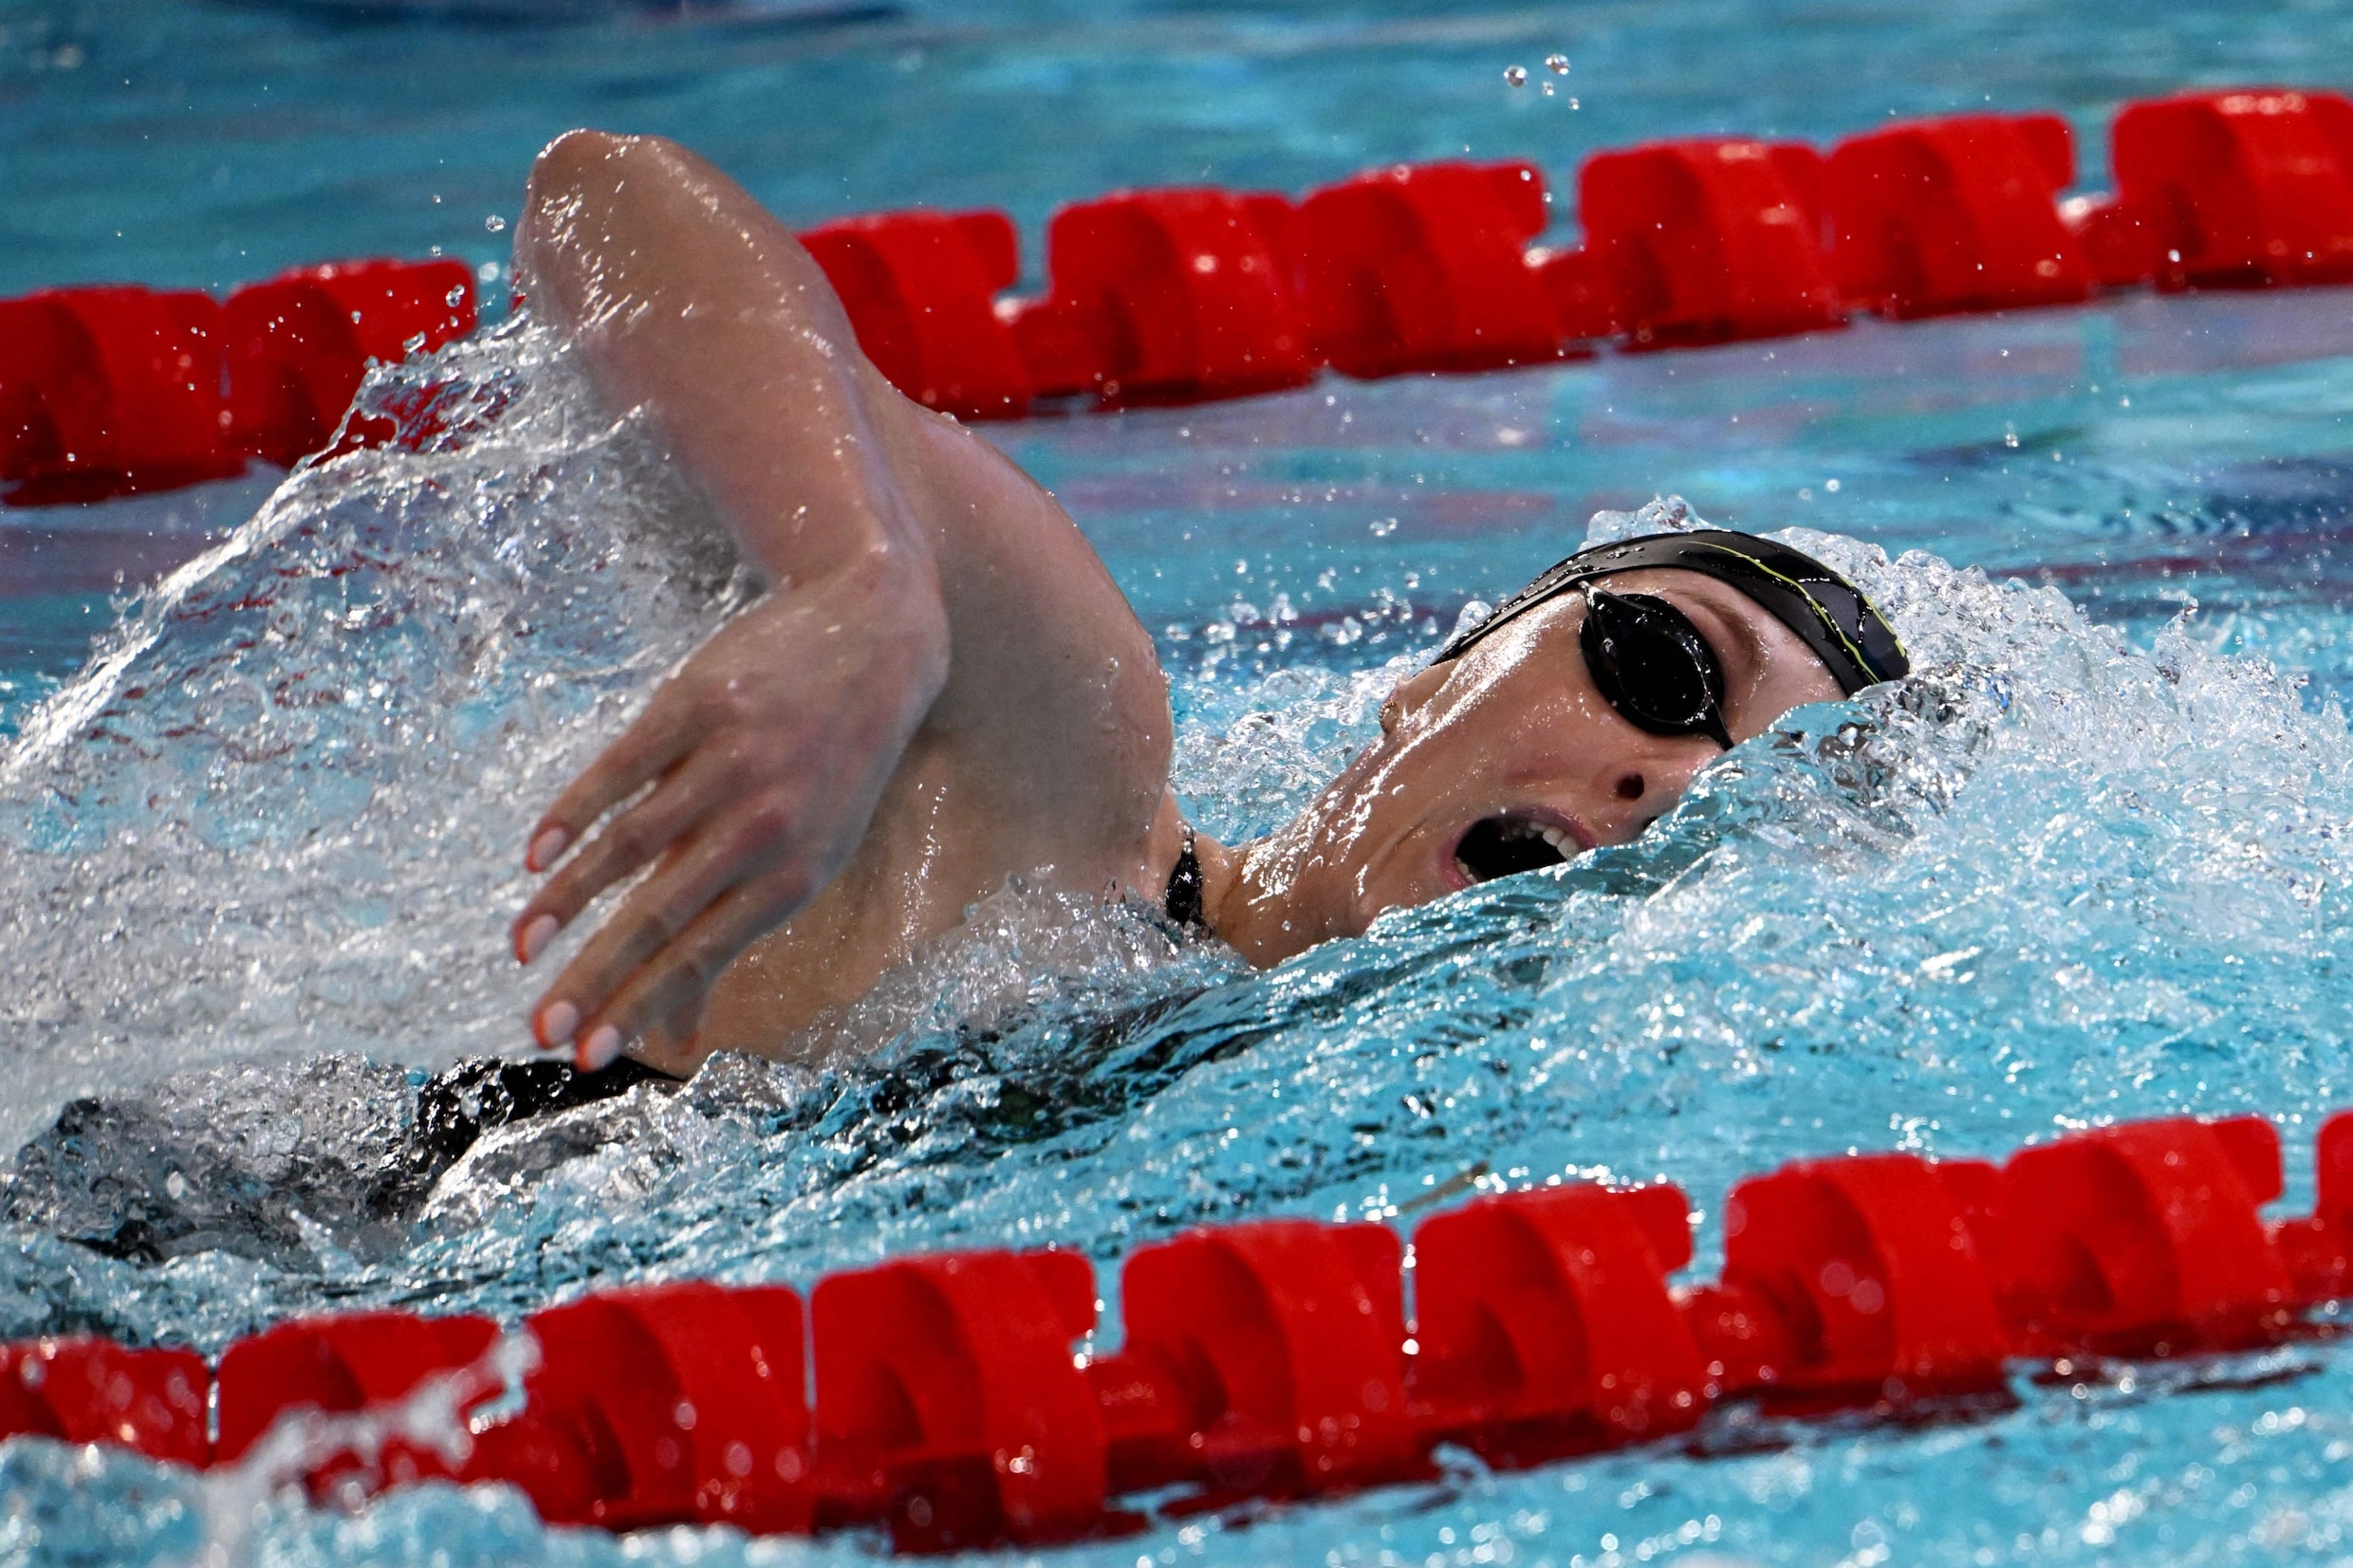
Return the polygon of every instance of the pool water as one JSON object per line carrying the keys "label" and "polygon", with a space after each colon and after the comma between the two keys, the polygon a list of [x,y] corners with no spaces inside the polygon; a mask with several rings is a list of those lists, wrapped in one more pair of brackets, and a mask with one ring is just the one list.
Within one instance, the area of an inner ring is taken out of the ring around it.
{"label": "pool water", "polygon": [[[1243,403],[1033,421],[994,433],[1071,507],[1159,639],[1179,712],[1178,785],[1204,827],[1244,834],[1281,819],[1368,733],[1380,695],[1457,617],[1666,491],[1710,521],[1798,534],[1882,599],[1922,673],[1850,703],[1805,710],[1721,763],[1643,842],[1405,913],[1262,976],[1133,913],[1013,885],[840,1026],[874,1058],[821,1074],[725,1060],[695,1082],[491,1135],[452,1169],[408,1157],[398,1135],[425,1069],[521,1045],[526,987],[503,955],[522,836],[540,803],[744,591],[727,551],[635,427],[596,408],[557,345],[521,323],[377,382],[371,398],[438,382],[450,435],[296,474],[0,521],[0,934],[7,1177],[0,1336],[77,1328],[207,1348],[296,1311],[378,1304],[515,1315],[597,1284],[687,1276],[795,1282],[920,1247],[1063,1244],[1115,1260],[1193,1222],[1270,1215],[1388,1218],[1442,1184],[1671,1177],[1694,1198],[1706,1275],[1726,1185],[1784,1159],[1860,1148],[1978,1156],[2104,1118],[2255,1110],[2279,1121],[2298,1205],[2319,1116],[2353,1101],[2352,526],[2353,291],[2120,301],[1467,378],[1338,382]],[[711,149],[791,217],[916,201],[1003,203],[1031,225],[1059,195],[1177,177],[1296,187],[1396,157],[1531,154],[1560,175],[1586,149],[1667,132],[1737,128],[1827,138],[1885,117],[1982,103],[2069,111],[2088,150],[2115,100],[2206,80],[2323,79],[2347,24],[2313,9],[1752,9],[1714,5],[1525,12],[905,7],[821,21],[755,9],[467,27],[137,2],[0,8],[0,121],[11,131],[0,287],[111,274],[210,285],[343,249],[448,250],[494,265],[531,147],[574,120],[663,129]],[[2251,1356],[2103,1367],[2078,1382],[2016,1382],[2010,1408],[1932,1424],[1716,1422],[1697,1441],[1504,1475],[1454,1461],[1436,1483],[1191,1519],[1043,1555],[1067,1563],[2273,1562],[2353,1554],[2353,1361],[2325,1340]],[[257,1475],[182,1476],[121,1456],[19,1440],[0,1447],[0,1561],[862,1561],[879,1542],[544,1531],[512,1493],[420,1487],[349,1515],[305,1507]],[[1579,107],[1505,87],[1501,68],[1566,49]]]}

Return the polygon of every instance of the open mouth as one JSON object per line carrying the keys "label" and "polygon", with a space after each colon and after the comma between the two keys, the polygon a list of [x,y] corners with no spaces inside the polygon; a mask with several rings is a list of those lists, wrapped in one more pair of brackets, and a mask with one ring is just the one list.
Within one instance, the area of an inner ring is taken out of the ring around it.
{"label": "open mouth", "polygon": [[1455,848],[1456,867],[1473,884],[1566,862],[1582,846],[1564,829],[1529,820],[1501,815],[1481,819],[1465,833]]}

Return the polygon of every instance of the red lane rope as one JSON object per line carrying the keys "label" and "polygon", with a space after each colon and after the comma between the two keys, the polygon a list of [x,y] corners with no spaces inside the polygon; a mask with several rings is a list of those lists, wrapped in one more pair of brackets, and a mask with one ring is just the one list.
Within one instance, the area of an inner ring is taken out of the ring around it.
{"label": "red lane rope", "polygon": [[[1638,351],[1840,328],[1856,310],[1894,319],[2063,304],[2108,288],[2256,287],[2353,282],[2353,101],[2336,93],[2264,87],[2127,103],[2112,124],[2113,195],[2059,200],[2076,175],[2069,126],[2055,115],[1967,115],[1888,126],[1841,141],[1825,157],[1806,144],[1729,138],[1669,141],[1593,155],[1577,175],[1582,246],[1529,249],[1550,221],[1543,175],[1529,162],[1399,164],[1291,197],[1204,188],[1121,192],[1063,208],[1047,227],[1047,292],[1033,299],[1001,298],[1020,273],[1017,234],[1004,212],[901,212],[839,219],[803,236],[841,295],[863,349],[893,384],[925,405],[969,418],[1012,418],[1070,398],[1102,408],[1233,397],[1305,384],[1325,366],[1353,377],[1476,371],[1588,355],[1604,342]],[[288,465],[332,440],[367,364],[437,347],[475,326],[472,281],[460,263],[364,261],[308,268],[239,289],[221,306],[203,294],[120,287],[58,289],[0,303],[0,484],[10,506],[69,502],[196,482],[237,470],[249,455]],[[397,438],[392,429],[353,429],[352,445]]]}
{"label": "red lane rope", "polygon": [[1672,1286],[1693,1255],[1688,1200],[1676,1187],[1557,1186],[1485,1196],[1420,1222],[1410,1245],[1385,1225],[1272,1220],[1203,1227],[1135,1252],[1121,1269],[1123,1344],[1112,1355],[1073,1354],[1097,1322],[1093,1265],[1074,1251],[980,1251],[913,1257],[820,1280],[812,1292],[690,1282],[601,1292],[523,1320],[536,1352],[516,1407],[491,1368],[499,1330],[489,1319],[374,1312],[297,1319],[230,1346],[213,1370],[189,1352],[54,1338],[0,1347],[0,1431],[114,1445],[192,1467],[247,1460],[271,1428],[300,1412],[385,1413],[438,1386],[452,1412],[473,1411],[471,1440],[438,1445],[396,1421],[370,1442],[317,1437],[301,1458],[313,1493],[354,1496],[430,1476],[516,1485],[551,1524],[732,1523],[759,1534],[883,1523],[905,1551],[1061,1540],[1123,1527],[1122,1495],[1178,1489],[1180,1510],[1256,1496],[1301,1497],[1427,1476],[1436,1445],[1465,1445],[1500,1467],[1530,1465],[1674,1434],[1732,1400],[1798,1416],[1853,1410],[1933,1413],[1941,1400],[2000,1398],[2020,1362],[2067,1372],[2083,1358],[2175,1356],[2263,1347],[2321,1332],[2307,1315],[2353,1292],[2353,1111],[2320,1128],[2315,1211],[2268,1223],[2259,1210],[2282,1192],[2278,1134],[2260,1116],[2135,1122],[2067,1135],[1992,1163],[1882,1153],[1802,1161],[1734,1185],[1724,1205],[1725,1266],[1714,1282]]}
{"label": "red lane rope", "polygon": [[[1122,1269],[1123,1349],[1092,1360],[1070,1350],[1095,1324],[1093,1268],[1078,1254],[982,1252],[909,1259],[821,1282],[811,1296],[694,1283],[602,1293],[525,1320],[539,1354],[519,1410],[482,1423],[463,1456],[402,1437],[307,1462],[313,1487],[368,1488],[433,1475],[516,1484],[551,1522],[730,1522],[765,1533],[883,1521],[908,1549],[1063,1538],[1112,1526],[1118,1496],[1180,1485],[1205,1500],[1314,1493],[1422,1475],[1438,1442],[1515,1466],[1682,1430],[1727,1399],[1805,1412],[1999,1392],[2015,1362],[2195,1354],[2279,1342],[2353,1287],[2353,1113],[2322,1128],[2315,1213],[2267,1225],[2258,1209],[2281,1191],[2277,1134],[2261,1118],[2122,1124],[2022,1151],[2002,1166],[1887,1154],[1803,1162],[1738,1185],[1725,1203],[1726,1267],[1714,1283],[1670,1288],[1692,1250],[1681,1192],[1572,1186],[1481,1198],[1417,1227],[1409,1320],[1399,1237],[1385,1227],[1272,1221],[1202,1229],[1136,1253]],[[1972,116],[1882,128],[1832,150],[1720,138],[1598,154],[1580,171],[1581,249],[1528,249],[1546,223],[1543,176],[1528,163],[1400,165],[1289,199],[1208,189],[1121,193],[1063,210],[1048,230],[1048,293],[1001,302],[1019,267],[1004,214],[892,213],[844,220],[807,234],[875,363],[911,397],[966,416],[1015,416],[1044,398],[1084,397],[1102,407],[1233,397],[1302,384],[1326,365],[1354,376],[1484,369],[1583,354],[1606,338],[1637,350],[1837,327],[1857,308],[1895,318],[2066,303],[2103,286],[2265,286],[2353,281],[2353,101],[2262,89],[2128,104],[2114,124],[2115,196],[2057,204],[2074,171],[2066,125],[2052,116]],[[253,454],[289,464],[332,439],[367,364],[437,347],[475,326],[472,279],[457,263],[353,262],[293,272],[230,296],[83,287],[0,302],[0,478],[11,505],[72,501],[219,477]],[[83,1337],[0,1346],[0,1431],[118,1445],[183,1465],[236,1462],[290,1411],[382,1411],[450,1377],[461,1408],[491,1401],[489,1319],[377,1313],[296,1320],[202,1359]]]}
{"label": "red lane rope", "polygon": [[[460,262],[357,261],[301,269],[235,290],[224,304],[200,292],[103,287],[57,289],[0,302],[0,483],[11,507],[69,503],[184,485],[241,471],[249,455],[289,465],[331,441],[369,364],[436,348],[473,330],[477,320],[472,275]],[[354,431],[354,439],[385,438],[391,432]]]}

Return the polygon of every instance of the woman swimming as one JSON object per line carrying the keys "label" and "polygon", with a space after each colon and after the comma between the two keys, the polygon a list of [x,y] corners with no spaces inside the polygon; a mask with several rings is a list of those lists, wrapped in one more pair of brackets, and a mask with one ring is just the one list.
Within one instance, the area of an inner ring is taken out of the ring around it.
{"label": "woman swimming", "polygon": [[516,955],[528,965],[609,889],[644,871],[534,1005],[536,1039],[595,1071],[628,1050],[655,1069],[684,1073],[716,1048],[773,1052],[823,1012],[848,1003],[1014,874],[1161,906],[1263,965],[1364,928],[1379,912],[1638,837],[1711,758],[1805,702],[1832,699],[1906,672],[1901,647],[1862,596],[1825,566],[1771,542],[1723,532],[1657,536],[1571,557],[1457,637],[1388,696],[1380,733],[1297,819],[1262,840],[1228,847],[1190,829],[1169,789],[1172,711],[1151,640],[1079,530],[1052,497],[979,435],[904,398],[865,360],[825,277],[783,226],[711,165],[669,142],[576,131],[539,157],[517,246],[518,276],[534,310],[572,337],[604,397],[646,413],[766,580],[769,592],[697,649],[533,827],[526,863],[553,874],[512,926]]}

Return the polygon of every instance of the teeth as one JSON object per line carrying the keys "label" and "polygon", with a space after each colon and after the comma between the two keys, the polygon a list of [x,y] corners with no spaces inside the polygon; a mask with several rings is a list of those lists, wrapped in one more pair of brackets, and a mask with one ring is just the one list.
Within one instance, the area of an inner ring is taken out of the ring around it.
{"label": "teeth", "polygon": [[1516,821],[1509,824],[1505,831],[1509,839],[1539,838],[1566,859],[1574,858],[1579,851],[1575,841],[1564,829],[1525,821]]}
{"label": "teeth", "polygon": [[1455,858],[1456,867],[1466,881],[1475,884],[1481,879],[1458,855]]}

